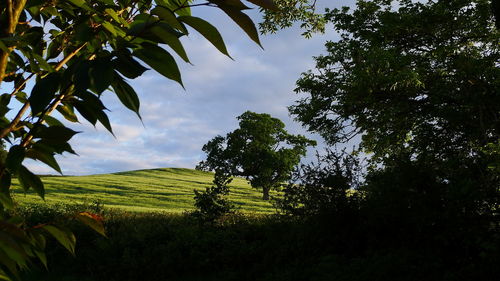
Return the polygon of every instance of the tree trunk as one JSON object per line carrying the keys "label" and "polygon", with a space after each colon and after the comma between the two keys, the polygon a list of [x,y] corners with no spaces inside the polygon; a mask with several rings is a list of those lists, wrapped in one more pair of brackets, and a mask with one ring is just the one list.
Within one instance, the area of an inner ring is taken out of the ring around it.
{"label": "tree trunk", "polygon": [[[3,38],[13,36],[17,26],[19,18],[23,10],[27,0],[20,0],[16,1],[10,0],[5,1],[5,9],[3,13],[0,13],[1,18],[4,19],[0,23],[0,38]],[[10,46],[9,50],[0,50],[0,85],[5,77],[6,73],[5,73],[8,61],[9,53],[15,48]]]}
{"label": "tree trunk", "polygon": [[263,195],[262,199],[266,201],[270,200],[269,199],[269,194],[270,188],[268,187],[263,187]]}

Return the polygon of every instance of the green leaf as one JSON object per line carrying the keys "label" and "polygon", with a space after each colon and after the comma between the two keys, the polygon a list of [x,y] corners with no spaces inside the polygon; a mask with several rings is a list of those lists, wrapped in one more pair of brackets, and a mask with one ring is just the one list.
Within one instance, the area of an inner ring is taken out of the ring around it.
{"label": "green leaf", "polygon": [[105,108],[106,109],[98,97],[93,94],[88,92],[78,93],[78,97],[80,97],[83,101],[78,101],[74,104],[77,109],[83,117],[95,126],[98,119],[104,127],[112,134],[114,135],[111,125],[107,116],[104,112]]}
{"label": "green leaf", "polygon": [[[171,11],[175,11],[175,13],[181,16],[190,16],[191,14],[191,10],[189,6],[187,6],[188,2],[185,0],[155,0],[155,2],[159,5],[163,6],[171,10]],[[186,7],[181,5],[186,4]]]}
{"label": "green leaf", "polygon": [[37,82],[33,88],[30,95],[29,100],[32,112],[32,115],[36,115],[40,113],[48,106],[58,90],[60,85],[60,76],[55,72],[48,75]]}
{"label": "green leaf", "polygon": [[114,136],[114,133],[111,126],[109,119],[106,113],[102,110],[97,112],[96,111],[96,116],[100,123]]}
{"label": "green leaf", "polygon": [[72,254],[74,255],[75,251],[76,239],[74,235],[71,231],[58,227],[51,225],[46,225],[42,227],[42,228],[49,233],[63,246]]}
{"label": "green leaf", "polygon": [[80,101],[78,101],[74,103],[74,106],[79,113],[89,122],[93,125],[95,126],[97,121],[97,117],[94,113],[95,110],[91,108],[89,108],[86,102]]}
{"label": "green leaf", "polygon": [[20,184],[26,192],[30,187],[43,199],[44,199],[45,191],[43,183],[39,177],[28,170],[25,166],[21,166],[18,171],[18,177]]}
{"label": "green leaf", "polygon": [[70,105],[66,105],[62,104],[64,105],[60,105],[56,108],[59,113],[61,113],[65,119],[71,122],[78,122],[78,119],[73,109]]}
{"label": "green leaf", "polygon": [[50,127],[40,127],[36,130],[35,131],[33,135],[35,138],[39,138],[53,142],[58,143],[64,143],[69,141],[74,135],[78,133],[79,132],[73,131],[73,130],[63,126],[52,126]]}
{"label": "green leaf", "polygon": [[212,25],[206,21],[202,19],[197,17],[192,17],[184,16],[179,18],[179,20],[187,24],[193,28],[203,36],[210,42],[222,53],[230,57],[229,55],[222,37],[216,28]]}
{"label": "green leaf", "polygon": [[68,143],[56,143],[45,140],[40,140],[33,145],[33,147],[37,147],[40,146],[49,151],[53,151],[54,153],[61,154],[65,152],[71,153],[72,154],[77,155],[76,153],[71,147]]}
{"label": "green leaf", "polygon": [[123,78],[116,74],[112,86],[117,96],[124,106],[133,111],[141,118],[139,112],[140,102],[136,92],[127,82],[123,80]]}
{"label": "green leaf", "polygon": [[11,197],[10,196],[3,193],[0,193],[0,202],[4,209],[9,210],[15,209],[14,208],[14,203]]}
{"label": "green leaf", "polygon": [[143,61],[159,73],[168,78],[172,80],[176,81],[184,88],[181,77],[179,69],[175,60],[167,51],[155,45],[147,43],[142,44],[142,48],[134,51],[134,55]]}
{"label": "green leaf", "polygon": [[10,194],[11,178],[11,173],[7,172],[9,171],[4,171],[1,176],[0,179],[0,193],[9,194]]}
{"label": "green leaf", "polygon": [[59,120],[51,116],[48,115],[44,117],[45,122],[50,126],[64,126]]}
{"label": "green leaf", "polygon": [[257,30],[253,22],[250,17],[236,8],[228,6],[219,6],[236,24],[240,26],[249,37],[260,46],[262,47]]}
{"label": "green leaf", "polygon": [[0,49],[5,52],[8,53],[10,52],[9,48],[1,41],[3,40],[0,40]]}
{"label": "green leaf", "polygon": [[105,228],[104,229],[103,219],[101,216],[87,212],[81,212],[76,215],[75,218],[86,225],[90,227],[97,232],[103,236],[106,237]]}
{"label": "green leaf", "polygon": [[189,59],[182,44],[174,32],[174,30],[166,24],[158,23],[154,25],[148,30],[152,33],[160,39],[161,39],[161,43],[164,43],[170,46],[185,62],[189,62]]}
{"label": "green leaf", "polygon": [[188,34],[188,32],[185,27],[181,24],[179,20],[172,11],[166,8],[161,6],[158,6],[151,10],[151,14],[156,15],[162,20],[168,24],[172,27],[183,32],[184,34]]}
{"label": "green leaf", "polygon": [[239,10],[243,10],[250,9],[250,7],[249,7],[244,4],[239,0],[208,0],[218,5],[220,8],[220,6],[224,6],[234,8]]}
{"label": "green leaf", "polygon": [[74,40],[77,42],[87,42],[91,40],[94,36],[94,31],[91,27],[88,21],[84,22],[83,22],[76,26],[75,31]]}
{"label": "green leaf", "polygon": [[142,75],[148,69],[143,66],[137,61],[133,59],[130,55],[118,55],[117,58],[112,61],[113,67],[126,77],[132,79],[134,79]]}
{"label": "green leaf", "polygon": [[127,26],[128,25],[127,21],[120,17],[116,12],[116,11],[110,8],[108,8],[104,11],[109,15],[110,15],[112,19],[119,23],[123,24]]}
{"label": "green leaf", "polygon": [[49,72],[53,72],[54,70],[54,69],[44,58],[39,55],[35,53],[32,53],[32,55],[39,64],[39,65],[42,69],[47,71]]}
{"label": "green leaf", "polygon": [[5,161],[5,165],[12,173],[16,173],[21,166],[21,164],[25,157],[25,148],[19,145],[15,145],[10,148]]}
{"label": "green leaf", "polygon": [[89,72],[90,84],[92,90],[99,94],[106,90],[110,85],[113,79],[113,69],[110,65],[110,61],[109,58],[100,58],[102,59],[97,59],[92,62]]}
{"label": "green leaf", "polygon": [[6,113],[10,111],[10,109],[8,106],[11,100],[11,95],[9,94],[2,94],[4,95],[0,95],[0,116],[4,116]]}
{"label": "green leaf", "polygon": [[114,26],[110,22],[106,21],[105,20],[102,24],[102,26],[112,34],[112,35],[117,36],[117,31]]}
{"label": "green leaf", "polygon": [[0,250],[4,253],[12,260],[16,262],[18,266],[22,268],[26,267],[26,264],[28,257],[26,253],[20,245],[10,235],[4,232],[0,232]]}
{"label": "green leaf", "polygon": [[[9,270],[11,274],[17,275],[18,269],[18,267],[15,261],[6,254],[5,251],[4,252],[0,246],[0,264],[1,264]],[[1,277],[1,274],[7,274],[2,270],[0,270],[0,275]],[[6,279],[2,279],[0,278],[0,280],[4,280]],[[15,279],[18,280],[20,279]]]}
{"label": "green leaf", "polygon": [[34,250],[34,252],[37,257],[42,263],[46,269],[48,269],[47,262],[47,258],[45,252],[42,250]]}
{"label": "green leaf", "polygon": [[74,87],[76,91],[86,91],[90,86],[90,78],[89,73],[91,65],[90,61],[84,60],[86,61],[79,61],[73,65],[71,65],[65,73],[71,74],[71,78],[74,82]]}
{"label": "green leaf", "polygon": [[140,14],[136,16],[135,16],[133,21],[128,29],[126,34],[129,35],[136,36],[140,36],[145,32],[147,31],[148,27],[149,27],[154,24],[158,21],[149,14]]}
{"label": "green leaf", "polygon": [[61,40],[58,38],[54,38],[56,39],[52,40],[47,49],[47,59],[49,59],[56,58],[61,52]]}
{"label": "green leaf", "polygon": [[84,0],[66,0],[69,2],[73,4],[78,7],[83,8],[86,10],[91,10],[91,9]]}
{"label": "green leaf", "polygon": [[0,269],[0,280],[11,281],[13,280],[8,276],[4,270]]}
{"label": "green leaf", "polygon": [[44,163],[59,173],[62,174],[62,172],[59,165],[54,157],[53,151],[49,151],[40,147],[33,147],[26,152],[26,157],[33,159],[38,160]]}

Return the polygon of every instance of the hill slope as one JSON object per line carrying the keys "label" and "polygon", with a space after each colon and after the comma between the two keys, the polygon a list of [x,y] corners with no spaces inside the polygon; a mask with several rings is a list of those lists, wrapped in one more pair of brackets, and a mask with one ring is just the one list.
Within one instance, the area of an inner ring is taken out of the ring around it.
{"label": "hill slope", "polygon": [[[100,200],[105,207],[122,209],[141,212],[154,211],[181,212],[193,209],[194,195],[193,189],[203,190],[212,183],[213,177],[212,173],[180,168],[166,168],[160,169],[142,170],[109,174],[82,176],[46,176],[42,177],[46,190],[46,202],[50,204],[58,203],[89,202]],[[259,192],[251,188],[245,180],[240,178],[235,178],[230,186],[231,190],[230,200],[244,212],[252,212],[265,213],[274,211],[271,203],[263,201]],[[43,203],[43,201],[31,191],[25,194],[16,182],[14,182],[14,197],[22,205],[32,203]]]}

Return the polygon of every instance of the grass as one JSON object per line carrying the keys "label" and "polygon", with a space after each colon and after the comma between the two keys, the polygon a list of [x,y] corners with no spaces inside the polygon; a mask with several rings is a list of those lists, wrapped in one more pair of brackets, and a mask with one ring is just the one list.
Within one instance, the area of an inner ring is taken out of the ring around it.
{"label": "grass", "polygon": [[[122,172],[118,173],[84,176],[42,176],[46,191],[45,200],[46,204],[92,202],[98,200],[108,208],[116,208],[128,211],[141,212],[168,212],[179,213],[193,209],[194,197],[193,189],[202,190],[211,185],[213,178],[213,173],[181,168],[167,168]],[[269,213],[274,211],[272,204],[261,199],[261,193],[249,185],[246,180],[236,177],[230,185],[231,191],[229,198],[243,213]],[[14,198],[21,205],[36,203],[45,202],[31,190],[26,193],[21,189],[17,181],[13,181]]]}

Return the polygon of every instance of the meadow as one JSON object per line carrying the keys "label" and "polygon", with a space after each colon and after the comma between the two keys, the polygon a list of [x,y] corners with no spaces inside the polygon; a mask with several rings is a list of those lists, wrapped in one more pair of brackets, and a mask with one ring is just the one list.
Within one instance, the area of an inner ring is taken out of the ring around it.
{"label": "meadow", "polygon": [[[180,213],[194,209],[194,189],[203,190],[212,184],[213,173],[181,168],[163,168],[159,169],[141,170],[115,173],[84,176],[41,176],[46,189],[45,202],[49,205],[60,203],[66,204],[100,202],[107,208],[136,212],[159,212]],[[261,200],[262,194],[257,190],[252,188],[245,179],[235,178],[230,185],[231,190],[229,198],[234,205],[243,213],[271,213],[275,211],[271,203]],[[24,192],[16,181],[14,181],[14,198],[22,206],[35,203],[40,205],[44,201],[31,190]]]}

